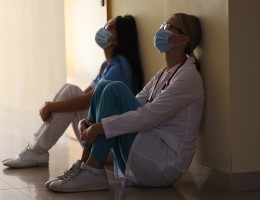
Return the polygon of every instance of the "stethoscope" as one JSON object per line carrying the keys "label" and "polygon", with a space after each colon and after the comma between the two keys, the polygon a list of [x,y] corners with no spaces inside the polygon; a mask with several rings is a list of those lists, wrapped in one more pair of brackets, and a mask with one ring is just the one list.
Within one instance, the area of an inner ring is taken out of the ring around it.
{"label": "stethoscope", "polygon": [[[169,85],[171,80],[177,72],[183,65],[187,59],[184,59],[173,73],[169,78],[164,84],[162,88],[162,90],[166,89]],[[150,104],[153,100],[153,94],[161,78],[165,71],[166,71],[167,67],[165,67],[157,80],[157,81],[151,93],[150,94],[150,95],[146,102],[147,103],[149,102]]]}

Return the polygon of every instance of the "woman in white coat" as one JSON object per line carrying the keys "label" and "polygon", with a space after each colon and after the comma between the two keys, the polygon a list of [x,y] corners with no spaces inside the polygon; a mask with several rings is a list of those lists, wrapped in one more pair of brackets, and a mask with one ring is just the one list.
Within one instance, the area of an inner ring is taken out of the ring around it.
{"label": "woman in white coat", "polygon": [[103,82],[98,85],[92,98],[88,118],[81,123],[82,139],[88,144],[89,152],[86,161],[81,163],[81,167],[66,176],[53,180],[48,188],[55,191],[68,192],[86,191],[108,189],[108,182],[104,167],[106,158],[111,148],[115,162],[115,172],[120,172],[121,176],[125,178],[125,185],[149,186],[156,187],[173,185],[189,167],[195,151],[197,135],[202,116],[204,104],[204,91],[202,81],[193,51],[200,42],[201,30],[199,19],[194,16],[181,13],[176,13],[163,23],[154,38],[154,46],[165,55],[167,65],[160,70],[147,84],[139,94],[135,97],[123,83],[110,81]]}

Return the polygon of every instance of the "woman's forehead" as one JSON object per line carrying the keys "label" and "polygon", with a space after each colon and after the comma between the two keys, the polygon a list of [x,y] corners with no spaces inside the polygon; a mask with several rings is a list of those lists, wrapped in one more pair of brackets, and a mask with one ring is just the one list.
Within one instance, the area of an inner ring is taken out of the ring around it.
{"label": "woman's forehead", "polygon": [[116,21],[115,17],[114,19],[113,17],[112,19],[110,19],[107,23],[114,25],[115,25]]}
{"label": "woman's forehead", "polygon": [[164,22],[170,24],[175,24],[175,16],[173,15]]}

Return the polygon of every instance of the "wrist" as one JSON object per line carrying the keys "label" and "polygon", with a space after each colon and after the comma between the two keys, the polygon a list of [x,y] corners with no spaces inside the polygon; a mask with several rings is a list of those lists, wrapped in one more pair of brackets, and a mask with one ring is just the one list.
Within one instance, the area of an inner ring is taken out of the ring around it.
{"label": "wrist", "polygon": [[46,107],[46,110],[50,113],[55,112],[55,108],[54,110],[55,106],[53,102],[48,102],[45,107]]}
{"label": "wrist", "polygon": [[97,125],[96,123],[98,131],[97,130],[98,135],[97,133],[98,136],[103,135],[104,135],[104,131],[103,128],[102,123],[98,123]]}

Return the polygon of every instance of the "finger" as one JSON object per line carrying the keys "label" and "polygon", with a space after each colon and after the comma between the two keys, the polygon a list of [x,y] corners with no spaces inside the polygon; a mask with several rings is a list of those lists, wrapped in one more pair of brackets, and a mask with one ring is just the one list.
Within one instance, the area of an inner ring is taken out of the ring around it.
{"label": "finger", "polygon": [[84,140],[88,139],[87,138],[87,129],[81,133],[83,134],[81,135]]}
{"label": "finger", "polygon": [[40,114],[40,116],[43,122],[46,122],[46,119],[44,115],[42,114]]}
{"label": "finger", "polygon": [[84,125],[88,127],[93,124],[87,119],[86,118],[83,122]]}
{"label": "finger", "polygon": [[79,122],[79,124],[83,124],[85,120],[86,119],[81,119]]}
{"label": "finger", "polygon": [[83,124],[84,119],[83,119],[79,121],[78,124],[78,130],[82,131],[81,130],[81,126],[82,128]]}
{"label": "finger", "polygon": [[81,134],[86,130],[86,127],[83,126],[80,128]]}
{"label": "finger", "polygon": [[83,121],[82,124],[82,126],[88,127],[89,126],[87,121]]}
{"label": "finger", "polygon": [[85,135],[81,135],[81,140],[86,140]]}
{"label": "finger", "polygon": [[89,127],[93,124],[91,122],[88,122],[88,127]]}
{"label": "finger", "polygon": [[47,119],[49,124],[50,122],[51,124],[52,119],[53,119],[52,115],[49,115]]}

